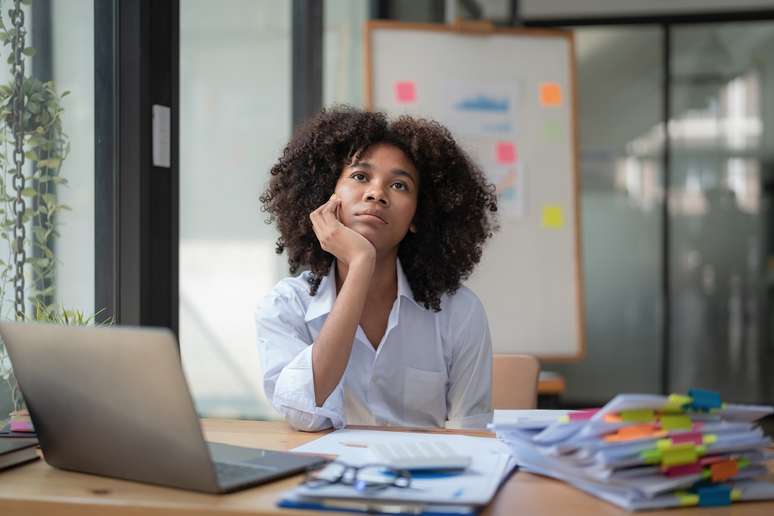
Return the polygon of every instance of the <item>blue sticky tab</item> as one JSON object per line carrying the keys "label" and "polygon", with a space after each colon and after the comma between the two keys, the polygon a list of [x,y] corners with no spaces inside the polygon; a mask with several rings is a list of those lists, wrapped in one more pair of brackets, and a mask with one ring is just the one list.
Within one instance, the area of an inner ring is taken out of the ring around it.
{"label": "blue sticky tab", "polygon": [[720,395],[718,392],[701,389],[689,389],[689,395],[692,399],[691,407],[697,410],[708,410],[722,407],[722,403]]}
{"label": "blue sticky tab", "polygon": [[696,491],[699,497],[699,506],[704,507],[726,506],[732,504],[731,491],[732,491],[731,486],[723,484],[711,485],[713,486],[699,487]]}

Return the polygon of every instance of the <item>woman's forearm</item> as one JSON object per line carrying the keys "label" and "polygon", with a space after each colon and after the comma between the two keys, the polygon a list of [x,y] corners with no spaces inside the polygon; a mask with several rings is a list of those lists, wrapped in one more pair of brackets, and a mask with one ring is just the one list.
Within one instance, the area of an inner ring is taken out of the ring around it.
{"label": "woman's forearm", "polygon": [[322,406],[338,384],[346,368],[350,356],[355,333],[361,317],[374,269],[374,259],[357,260],[349,264],[347,275],[337,296],[335,303],[324,324],[312,350],[312,364],[315,393],[315,402],[317,406]]}

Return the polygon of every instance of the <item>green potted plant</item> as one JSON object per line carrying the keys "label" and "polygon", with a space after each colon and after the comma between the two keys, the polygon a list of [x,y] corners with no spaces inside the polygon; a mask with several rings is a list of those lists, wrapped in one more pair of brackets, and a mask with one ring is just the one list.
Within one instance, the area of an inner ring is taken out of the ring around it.
{"label": "green potted plant", "polygon": [[[35,49],[26,46],[25,18],[22,6],[32,1],[14,0],[7,12],[0,12],[0,41],[8,54],[6,61],[10,74],[10,83],[0,85],[0,249],[7,245],[7,257],[0,256],[0,319],[36,320],[65,324],[89,325],[94,323],[94,317],[77,310],[69,310],[54,304],[55,277],[57,263],[53,245],[59,234],[57,230],[59,213],[70,208],[58,202],[57,188],[68,185],[66,179],[61,176],[62,165],[70,150],[69,140],[62,127],[62,100],[69,92],[57,93],[53,82],[43,82],[25,74],[26,63],[35,55]],[[0,379],[7,391],[6,400],[0,399],[0,411],[6,404],[12,412],[23,409],[23,403],[4,344],[0,340]],[[0,412],[0,427],[7,413]]]}

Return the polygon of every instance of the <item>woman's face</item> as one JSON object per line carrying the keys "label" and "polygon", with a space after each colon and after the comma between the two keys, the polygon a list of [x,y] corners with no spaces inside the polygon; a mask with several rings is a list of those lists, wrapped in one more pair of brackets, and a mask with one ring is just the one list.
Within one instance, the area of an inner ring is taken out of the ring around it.
{"label": "woman's face", "polygon": [[416,231],[412,224],[417,206],[419,179],[418,172],[407,156],[398,148],[390,144],[380,143],[367,148],[357,159],[343,169],[335,187],[335,193],[341,200],[339,218],[344,225],[360,233],[374,245],[378,254],[383,254],[396,248],[409,230]]}

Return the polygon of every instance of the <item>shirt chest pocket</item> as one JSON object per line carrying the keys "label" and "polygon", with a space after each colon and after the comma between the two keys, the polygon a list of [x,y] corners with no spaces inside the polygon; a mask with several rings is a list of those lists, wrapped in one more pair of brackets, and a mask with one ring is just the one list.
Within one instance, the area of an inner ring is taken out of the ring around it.
{"label": "shirt chest pocket", "polygon": [[446,375],[442,373],[418,369],[410,367],[405,367],[403,399],[404,411],[404,419],[412,425],[427,426],[443,426],[446,419]]}

